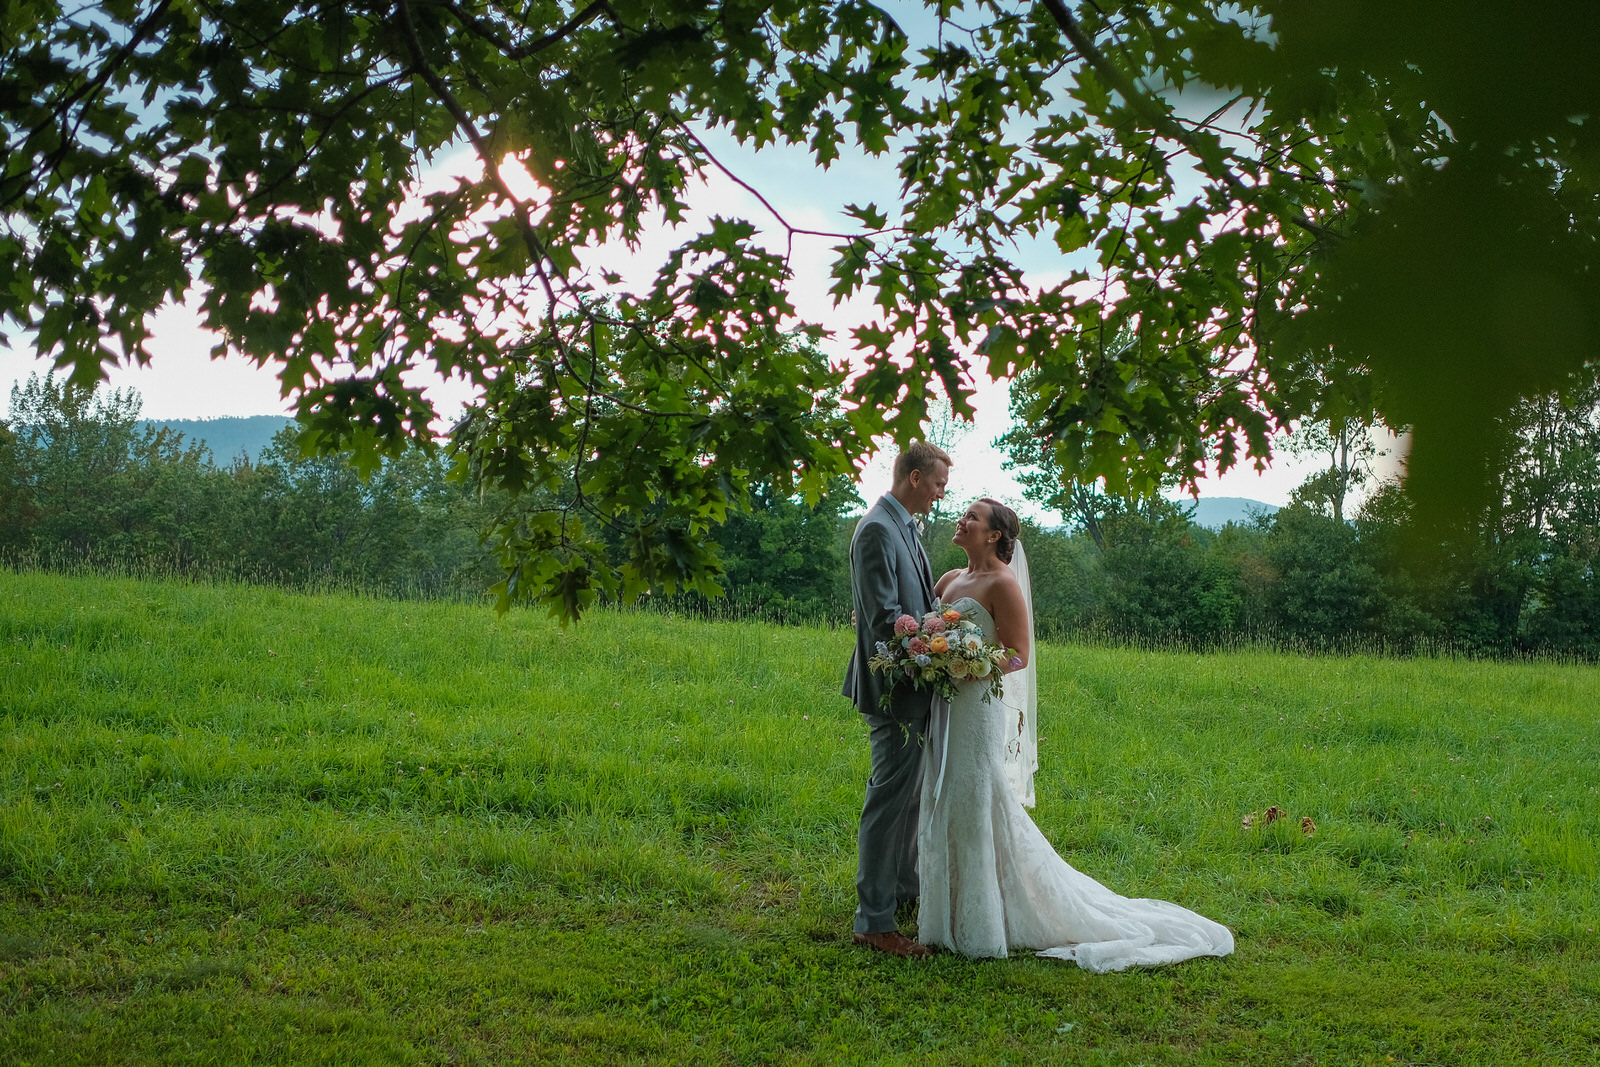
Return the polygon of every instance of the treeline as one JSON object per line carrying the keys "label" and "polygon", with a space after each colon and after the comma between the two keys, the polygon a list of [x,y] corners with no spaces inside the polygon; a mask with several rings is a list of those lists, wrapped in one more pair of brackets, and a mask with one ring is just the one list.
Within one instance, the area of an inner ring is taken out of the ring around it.
{"label": "treeline", "polygon": [[[1481,654],[1547,653],[1600,659],[1600,433],[1593,403],[1529,405],[1502,434],[1503,494],[1470,528],[1445,541],[1416,531],[1402,490],[1382,486],[1350,520],[1340,514],[1345,488],[1329,493],[1327,474],[1310,479],[1291,505],[1268,517],[1214,531],[1195,526],[1184,505],[1078,494],[1074,529],[1025,529],[1039,632],[1200,648],[1255,640],[1312,648],[1448,649]],[[255,458],[219,466],[207,450],[159,427],[138,425],[138,398],[35,378],[12,391],[10,421],[0,428],[0,554],[14,566],[114,566],[144,572],[202,575],[302,587],[331,585],[402,597],[481,598],[503,573],[477,533],[505,509],[551,507],[553,498],[503,499],[454,479],[443,452],[409,451],[362,480],[345,456],[303,457],[292,427]],[[843,482],[815,507],[756,488],[753,513],[733,516],[717,535],[727,596],[715,601],[684,594],[646,599],[649,606],[779,622],[849,621],[847,546],[862,500]],[[950,517],[935,518],[925,536],[936,572],[961,565]]]}
{"label": "treeline", "polygon": [[[1285,647],[1328,650],[1448,651],[1492,655],[1543,653],[1591,659],[1600,657],[1600,582],[1596,582],[1594,542],[1557,545],[1486,540],[1428,541],[1407,525],[1405,503],[1397,489],[1385,488],[1351,521],[1339,521],[1301,501],[1258,520],[1213,531],[1191,524],[1186,506],[1161,501],[1103,519],[1101,543],[1086,534],[1025,529],[1038,629],[1046,635],[1107,638],[1200,649],[1252,640]],[[959,566],[960,552],[947,548],[935,553],[935,567]]]}
{"label": "treeline", "polygon": [[[494,553],[478,536],[496,517],[560,506],[560,494],[531,493],[515,500],[452,477],[452,462],[443,450],[408,450],[363,478],[345,455],[303,456],[296,426],[285,427],[253,460],[240,457],[220,466],[208,448],[160,425],[141,423],[136,393],[92,391],[37,374],[11,391],[9,420],[0,424],[0,559],[14,566],[115,568],[136,573],[211,577],[305,588],[334,587],[402,597],[478,599],[505,576]],[[756,513],[733,517],[718,533],[730,596],[712,605],[683,595],[666,599],[672,607],[759,615],[780,620],[821,619],[848,616],[848,579],[838,564],[839,510],[857,499],[843,483],[827,500],[813,508],[755,489]]]}
{"label": "treeline", "polygon": [[485,515],[485,504],[448,477],[444,458],[415,451],[389,461],[365,481],[343,456],[302,457],[294,427],[286,428],[252,461],[240,457],[221,467],[208,449],[162,426],[140,424],[138,396],[130,392],[91,391],[36,375],[12,390],[8,424],[0,432],[0,551],[9,561],[47,566],[113,566],[138,572],[201,575],[300,587],[335,586],[403,596],[445,597],[493,583],[497,571],[473,533]]}

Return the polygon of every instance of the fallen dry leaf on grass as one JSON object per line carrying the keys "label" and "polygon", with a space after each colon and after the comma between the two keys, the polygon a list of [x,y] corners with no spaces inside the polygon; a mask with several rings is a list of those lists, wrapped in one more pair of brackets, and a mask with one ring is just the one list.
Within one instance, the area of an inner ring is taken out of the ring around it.
{"label": "fallen dry leaf on grass", "polygon": [[[1258,823],[1264,827],[1280,819],[1286,819],[1290,818],[1289,814],[1275,804],[1260,813],[1252,811],[1244,815],[1241,820],[1241,828],[1247,831],[1256,827]],[[1302,816],[1299,822],[1301,831],[1308,835],[1314,834],[1316,829],[1314,821],[1308,816]]]}

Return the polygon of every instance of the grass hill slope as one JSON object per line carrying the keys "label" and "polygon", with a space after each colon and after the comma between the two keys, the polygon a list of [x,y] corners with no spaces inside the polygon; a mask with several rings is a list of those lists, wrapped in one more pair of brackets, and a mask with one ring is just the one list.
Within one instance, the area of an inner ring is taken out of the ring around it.
{"label": "grass hill slope", "polygon": [[1239,941],[1233,958],[1099,977],[1040,959],[895,961],[850,945],[857,817],[868,764],[861,723],[836,692],[849,634],[597,612],[567,632],[524,612],[500,618],[478,607],[0,571],[0,1063],[174,1063],[1458,1063],[1587,1061],[1600,1037],[1596,770],[1600,671],[1590,667],[1236,653],[1202,656],[1052,645],[1041,649],[1040,827],[1074,865],[1126,893],[1175,900],[1229,924]]}

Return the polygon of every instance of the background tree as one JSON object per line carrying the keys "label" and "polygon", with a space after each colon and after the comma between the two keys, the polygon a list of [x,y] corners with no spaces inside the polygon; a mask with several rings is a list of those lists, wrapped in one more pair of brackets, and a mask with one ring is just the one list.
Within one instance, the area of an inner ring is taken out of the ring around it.
{"label": "background tree", "polygon": [[839,478],[815,505],[777,494],[767,487],[752,487],[753,506],[749,513],[732,515],[718,530],[716,539],[724,562],[724,580],[731,614],[791,622],[849,619],[850,603],[848,581],[841,583],[838,577],[848,574],[848,543],[840,550],[838,530],[842,523],[853,529],[856,518],[842,519],[841,511],[862,504],[849,479]]}
{"label": "background tree", "polygon": [[1360,552],[1356,531],[1341,520],[1301,507],[1288,507],[1275,514],[1267,543],[1267,558],[1276,574],[1272,597],[1275,621],[1281,633],[1320,646],[1359,639],[1373,632],[1380,596],[1377,574]]}
{"label": "background tree", "polygon": [[996,440],[995,445],[1009,449],[1011,459],[1002,462],[1003,469],[1016,471],[1017,482],[1022,485],[1024,498],[1059,516],[1068,523],[1083,530],[1102,552],[1106,547],[1103,520],[1119,508],[1119,503],[1099,490],[1098,485],[1085,485],[1063,472],[1055,462],[1053,452],[1046,443],[1026,428],[1015,427]]}
{"label": "background tree", "polygon": [[0,420],[0,552],[13,557],[28,543],[37,520],[36,507],[29,485],[28,456],[23,450],[16,434],[7,420]]}
{"label": "background tree", "polygon": [[205,450],[160,427],[138,427],[139,398],[132,389],[107,393],[47,376],[32,375],[26,383],[13,387],[10,396],[10,479],[0,492],[8,543],[17,548],[40,548],[80,560],[117,559],[135,563],[158,558],[178,568],[192,564],[205,549],[204,533],[223,506],[221,480],[210,466]]}
{"label": "background tree", "polygon": [[1057,441],[1039,432],[1026,420],[1028,411],[1039,403],[1044,372],[1036,369],[1022,372],[1012,383],[1009,400],[1012,428],[993,441],[995,446],[1006,451],[1009,457],[1001,463],[1004,469],[1016,471],[1024,498],[1062,516],[1067,522],[1080,527],[1103,553],[1109,548],[1107,524],[1127,516],[1148,523],[1159,523],[1167,514],[1165,502],[1159,499],[1160,491],[1179,485],[1180,478],[1165,474],[1135,492],[1108,492],[1104,479],[1092,478],[1085,469],[1068,467],[1062,457],[1071,452]]}
{"label": "background tree", "polygon": [[1374,462],[1388,454],[1374,442],[1374,428],[1371,423],[1347,416],[1336,416],[1323,420],[1302,420],[1286,439],[1286,449],[1298,457],[1326,458],[1327,466],[1311,475],[1292,493],[1292,502],[1323,512],[1337,522],[1345,522],[1347,505],[1352,495],[1374,476]]}
{"label": "background tree", "polygon": [[1496,465],[1507,474],[1488,517],[1497,539],[1511,539],[1521,534],[1542,540],[1563,541],[1574,531],[1591,528],[1600,517],[1600,384],[1565,394],[1553,393],[1527,399],[1513,408],[1497,427],[1503,457]]}
{"label": "background tree", "polygon": [[[951,453],[973,430],[971,422],[959,418],[949,397],[939,391],[928,404],[927,415],[920,437],[946,451]],[[946,501],[938,499],[930,508],[927,517],[929,522],[937,522],[945,515]]]}

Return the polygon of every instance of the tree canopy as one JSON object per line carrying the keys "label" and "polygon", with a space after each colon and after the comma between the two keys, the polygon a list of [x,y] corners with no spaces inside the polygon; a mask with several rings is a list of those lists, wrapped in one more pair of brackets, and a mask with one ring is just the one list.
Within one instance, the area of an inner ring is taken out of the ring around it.
{"label": "tree canopy", "polygon": [[[1588,0],[1553,0],[1508,11],[1476,0],[1323,0],[965,3],[409,0],[115,0],[83,7],[33,0],[0,15],[0,313],[85,384],[116,359],[144,360],[150,312],[195,292],[220,345],[274,366],[320,444],[371,457],[432,433],[419,370],[466,377],[484,396],[456,433],[465,466],[509,490],[574,485],[547,511],[501,530],[510,596],[531,595],[573,615],[599,594],[631,595],[651,585],[711,589],[720,570],[709,529],[748,501],[748,484],[814,496],[873,449],[877,435],[913,436],[936,389],[964,413],[976,374],[1034,373],[1026,419],[1067,471],[1126,493],[1270,454],[1272,434],[1342,394],[1412,434],[1411,493],[1423,509],[1476,500],[1491,482],[1492,424],[1523,398],[1582,388],[1596,376],[1596,189],[1600,14]],[[899,195],[850,207],[848,233],[810,235],[778,217],[712,217],[661,257],[651,284],[630,289],[587,254],[689,216],[695,177],[724,169],[709,134],[751,145],[799,145],[820,165],[861,152],[897,160]],[[835,295],[869,294],[877,319],[855,329],[856,368],[818,354],[823,329],[794,315],[790,264],[769,235],[831,242]],[[486,165],[442,188],[425,182],[428,160],[465,145]],[[626,565],[603,563],[598,529],[631,545]],[[1037,269],[1039,247],[1060,255],[1056,270]]]}

